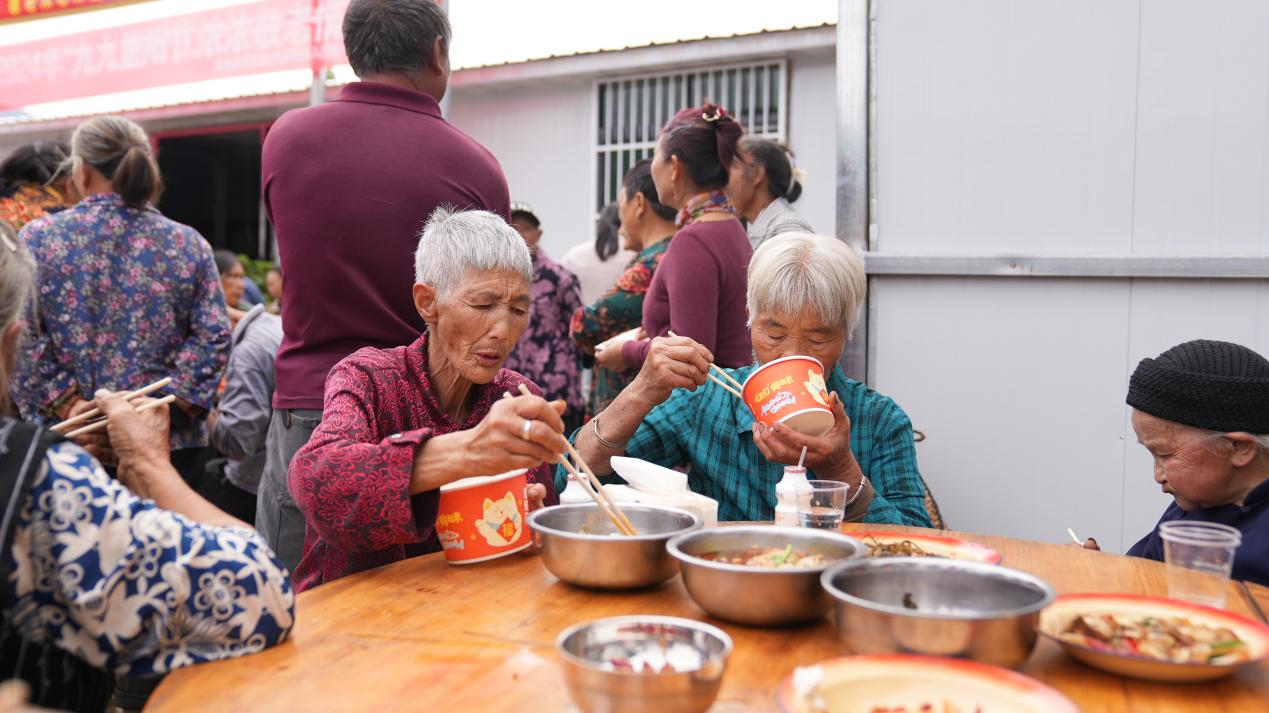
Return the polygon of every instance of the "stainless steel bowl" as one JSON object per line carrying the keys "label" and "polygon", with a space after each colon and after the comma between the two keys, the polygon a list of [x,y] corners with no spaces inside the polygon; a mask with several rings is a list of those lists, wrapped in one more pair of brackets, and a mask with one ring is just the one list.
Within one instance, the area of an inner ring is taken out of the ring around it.
{"label": "stainless steel bowl", "polygon": [[847,560],[864,556],[867,547],[855,539],[832,531],[798,528],[762,526],[735,526],[696,531],[677,536],[666,545],[670,554],[680,562],[684,583],[691,598],[704,610],[715,617],[736,623],[759,626],[780,626],[810,621],[821,618],[832,604],[820,585],[820,576],[833,562],[820,567],[800,569],[778,569],[729,564],[701,558],[708,553],[742,551],[754,547],[785,547],[789,545],[806,554],[821,554],[834,560]]}
{"label": "stainless steel bowl", "polygon": [[658,584],[674,576],[678,570],[678,562],[666,553],[666,542],[676,535],[698,529],[703,525],[701,519],[693,513],[676,509],[624,504],[621,508],[640,534],[633,537],[620,534],[612,523],[594,503],[555,506],[538,510],[529,515],[528,522],[541,549],[540,556],[546,568],[559,579],[583,587],[610,590],[643,588]]}
{"label": "stainless steel bowl", "polygon": [[1053,587],[1035,576],[996,565],[964,561],[926,558],[861,559],[838,565],[823,573],[823,588],[836,600],[837,628],[840,638],[853,653],[865,654],[914,653],[965,658],[1011,668],[1021,665],[1035,648],[1039,613],[1056,599]]}
{"label": "stainless steel bowl", "polygon": [[[561,633],[555,645],[562,661],[567,685],[573,700],[584,713],[703,713],[711,706],[718,693],[733,644],[729,636],[718,628],[688,619],[659,616],[627,616],[601,619],[577,625]],[[628,659],[651,650],[661,651],[669,646],[690,655],[690,660],[674,668],[667,667],[658,672],[638,673],[613,669],[607,662],[617,659]]]}

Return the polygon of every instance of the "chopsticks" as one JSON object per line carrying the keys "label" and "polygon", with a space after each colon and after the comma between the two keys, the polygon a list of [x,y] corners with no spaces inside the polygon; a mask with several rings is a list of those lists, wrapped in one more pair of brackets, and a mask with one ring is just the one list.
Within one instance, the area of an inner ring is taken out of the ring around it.
{"label": "chopsticks", "polygon": [[1073,542],[1078,545],[1083,546],[1084,542],[1079,539],[1071,527],[1066,528],[1066,529]]}
{"label": "chopsticks", "polygon": [[[100,409],[95,408],[71,418],[62,421],[52,426],[50,430],[69,436],[78,432],[67,434],[63,431],[70,427],[102,416]],[[124,400],[131,401],[136,398],[147,395],[172,383],[172,377],[165,378],[124,395]]]}
{"label": "chopsticks", "polygon": [[[709,365],[711,370],[716,372],[726,380],[725,382],[711,374],[706,375],[709,379],[739,398],[743,401],[743,396],[741,392],[743,386],[724,370],[711,362]],[[676,333],[671,330],[666,333],[672,337],[679,337]]]}
{"label": "chopsticks", "polygon": [[[103,418],[65,434],[65,437],[72,438],[104,429],[108,423],[107,419]],[[135,410],[139,412],[150,410],[166,404],[170,404],[176,400],[176,396],[169,395],[157,400],[144,404]]]}
{"label": "chopsticks", "polygon": [[[581,457],[573,446],[565,440],[567,455],[562,461],[563,466],[591,497],[622,534],[633,536],[639,535],[633,524],[604,490],[598,478]],[[533,395],[524,383],[518,388],[522,395],[529,396]],[[504,398],[515,398],[508,392],[504,392]],[[576,462],[576,466],[569,461],[568,456]]]}

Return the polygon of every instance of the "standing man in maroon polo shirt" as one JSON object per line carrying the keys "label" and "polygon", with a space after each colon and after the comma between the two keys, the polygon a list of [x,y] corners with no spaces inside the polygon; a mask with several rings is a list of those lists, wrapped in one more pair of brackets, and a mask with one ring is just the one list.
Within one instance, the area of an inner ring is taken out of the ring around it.
{"label": "standing man in maroon polo shirt", "polygon": [[412,342],[425,327],[411,300],[414,249],[427,217],[439,206],[488,210],[509,218],[509,196],[505,177],[492,154],[443,119],[438,103],[448,87],[451,27],[435,0],[351,0],[342,27],[347,57],[360,80],[345,87],[337,99],[323,105],[287,112],[270,130],[263,148],[263,189],[266,210],[275,229],[284,274],[284,336],[276,362],[276,389],[258,500],[257,528],[291,570],[299,562],[304,539],[304,520],[287,489],[287,472],[292,455],[305,444],[320,420],[326,374],[340,360],[363,347],[387,348]]}

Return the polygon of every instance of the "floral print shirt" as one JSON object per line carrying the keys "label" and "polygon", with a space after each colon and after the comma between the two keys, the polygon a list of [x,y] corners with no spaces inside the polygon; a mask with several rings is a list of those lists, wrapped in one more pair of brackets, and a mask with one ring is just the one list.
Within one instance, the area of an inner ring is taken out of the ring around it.
{"label": "floral print shirt", "polygon": [[[578,309],[573,316],[570,332],[574,341],[583,353],[592,356],[597,345],[623,332],[639,327],[642,322],[642,306],[654,274],[670,244],[672,236],[643,249],[613,287],[592,305]],[[592,413],[598,413],[608,406],[639,372],[636,367],[619,372],[596,367],[591,402]]]}
{"label": "floral print shirt", "polygon": [[[116,193],[92,194],[70,209],[30,222],[20,234],[37,262],[39,273],[38,312],[28,326],[26,354],[16,368],[13,397],[26,416],[54,420],[57,407],[78,397],[91,398],[96,389],[132,390],[171,375],[170,393],[209,412],[229,351],[230,331],[220,279],[208,243],[192,228],[169,220],[152,208],[128,208]],[[207,445],[205,420],[176,419],[169,438],[173,449]]]}
{"label": "floral print shirt", "polygon": [[[444,410],[434,389],[427,358],[427,331],[413,344],[386,350],[365,347],[335,365],[328,376],[321,422],[290,464],[288,486],[307,522],[303,555],[293,577],[299,591],[354,573],[440,549],[434,528],[439,501],[439,490],[411,495],[409,489],[415,454],[429,438],[475,427],[505,391],[516,395],[521,383],[540,396],[542,391],[521,375],[503,368],[490,384],[474,385],[474,404],[465,423],[455,422]],[[548,505],[556,502],[550,468],[543,464],[529,473],[530,481],[546,485]]]}
{"label": "floral print shirt", "polygon": [[286,639],[294,620],[294,594],[287,571],[252,529],[202,525],[141,499],[111,478],[89,454],[67,441],[49,447],[43,465],[19,513],[10,553],[15,565],[9,578],[2,583],[6,612],[25,639],[55,644],[95,667],[132,677],[161,674],[183,666],[253,653]]}
{"label": "floral print shirt", "polygon": [[569,404],[563,418],[580,420],[585,407],[580,380],[580,356],[569,335],[569,327],[572,316],[581,305],[580,286],[575,276],[546,255],[539,246],[533,261],[535,278],[531,291],[532,300],[527,327],[516,346],[505,360],[504,367],[523,374],[540,387],[548,400],[563,399]]}

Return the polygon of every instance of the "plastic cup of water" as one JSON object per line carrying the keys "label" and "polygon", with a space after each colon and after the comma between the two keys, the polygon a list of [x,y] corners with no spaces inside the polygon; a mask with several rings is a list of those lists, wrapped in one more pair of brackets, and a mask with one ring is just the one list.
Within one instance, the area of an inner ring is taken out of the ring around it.
{"label": "plastic cup of water", "polygon": [[848,489],[848,484],[837,481],[812,480],[808,481],[810,488],[809,497],[799,497],[799,517],[802,527],[821,529],[838,529],[843,519]]}
{"label": "plastic cup of water", "polygon": [[1190,601],[1222,609],[1226,600],[1227,584],[1230,578],[1235,553],[1241,542],[1240,530],[1220,523],[1173,521],[1160,525],[1160,536],[1163,540],[1169,597]]}

